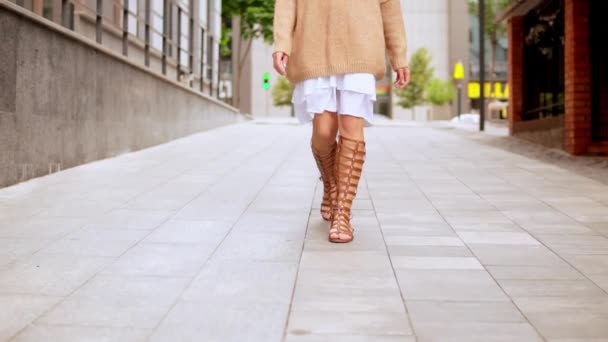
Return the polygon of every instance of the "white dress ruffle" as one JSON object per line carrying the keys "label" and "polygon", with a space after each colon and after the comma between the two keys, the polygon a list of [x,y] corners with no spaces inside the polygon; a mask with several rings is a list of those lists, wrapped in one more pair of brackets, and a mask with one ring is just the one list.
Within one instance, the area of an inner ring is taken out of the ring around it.
{"label": "white dress ruffle", "polygon": [[354,73],[350,74],[334,75],[306,80],[295,85],[292,100],[296,117],[301,124],[311,122],[315,114],[322,113],[326,111],[338,113],[340,115],[349,115],[364,118],[366,127],[373,125],[373,109],[376,98],[376,81],[373,74],[363,73]]}

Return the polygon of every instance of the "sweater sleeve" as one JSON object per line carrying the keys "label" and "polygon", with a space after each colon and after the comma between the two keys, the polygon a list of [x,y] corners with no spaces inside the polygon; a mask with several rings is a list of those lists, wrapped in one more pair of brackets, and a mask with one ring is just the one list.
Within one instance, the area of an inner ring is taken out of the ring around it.
{"label": "sweater sleeve", "polygon": [[393,69],[396,70],[406,67],[408,65],[406,53],[407,46],[406,43],[406,35],[402,10],[400,0],[384,0],[381,4],[381,8],[384,31],[386,45],[390,62]]}
{"label": "sweater sleeve", "polygon": [[296,17],[296,0],[276,0],[273,24],[274,44],[274,52],[280,51],[290,55],[292,50],[293,32],[295,27]]}

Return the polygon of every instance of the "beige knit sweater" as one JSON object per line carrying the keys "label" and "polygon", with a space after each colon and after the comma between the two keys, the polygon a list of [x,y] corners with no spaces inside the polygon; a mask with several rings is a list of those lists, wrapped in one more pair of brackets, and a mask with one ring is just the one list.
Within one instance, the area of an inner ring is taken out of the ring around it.
{"label": "beige knit sweater", "polygon": [[280,51],[290,56],[287,71],[287,77],[293,84],[308,79],[335,74],[354,73],[373,73],[378,80],[386,74],[385,51],[387,51],[392,68],[396,70],[407,66],[406,53],[406,37],[400,0],[276,0],[274,27],[275,52]]}

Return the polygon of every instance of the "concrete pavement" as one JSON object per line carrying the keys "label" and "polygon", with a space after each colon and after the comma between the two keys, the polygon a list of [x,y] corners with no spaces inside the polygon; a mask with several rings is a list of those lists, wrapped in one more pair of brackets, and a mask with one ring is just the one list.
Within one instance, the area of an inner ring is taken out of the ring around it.
{"label": "concrete pavement", "polygon": [[82,166],[0,190],[0,340],[25,341],[316,341],[510,341],[593,342],[608,341],[608,186],[541,161],[532,160],[437,129],[415,126],[385,126],[368,129],[368,155],[354,214],[355,242],[343,246],[327,243],[328,224],[320,219],[318,207],[322,190],[308,145],[310,127],[281,122],[248,122],[199,134],[146,150]]}

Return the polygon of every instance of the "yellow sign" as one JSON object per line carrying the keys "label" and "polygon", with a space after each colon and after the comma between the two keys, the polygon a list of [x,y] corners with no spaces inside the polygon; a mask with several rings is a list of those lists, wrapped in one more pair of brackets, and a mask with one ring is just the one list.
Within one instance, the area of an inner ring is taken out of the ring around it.
{"label": "yellow sign", "polygon": [[487,99],[488,98],[492,97],[492,87],[491,83],[487,82],[484,85],[484,95]]}
{"label": "yellow sign", "polygon": [[480,90],[480,84],[477,82],[469,82],[468,87],[468,97],[471,99],[476,99],[480,98],[481,91]]}
{"label": "yellow sign", "polygon": [[[496,82],[493,84],[487,81],[484,85],[484,94],[486,98],[507,99],[509,98],[509,89],[508,84],[504,84],[499,82]],[[468,82],[468,97],[471,99],[479,99],[481,94],[481,87],[479,82]]]}
{"label": "yellow sign", "polygon": [[494,85],[494,90],[493,97],[498,98],[502,98],[504,97],[502,89],[502,84],[498,82],[497,81]]}
{"label": "yellow sign", "polygon": [[463,80],[465,77],[465,72],[463,63],[459,61],[455,64],[453,76],[455,80]]}

